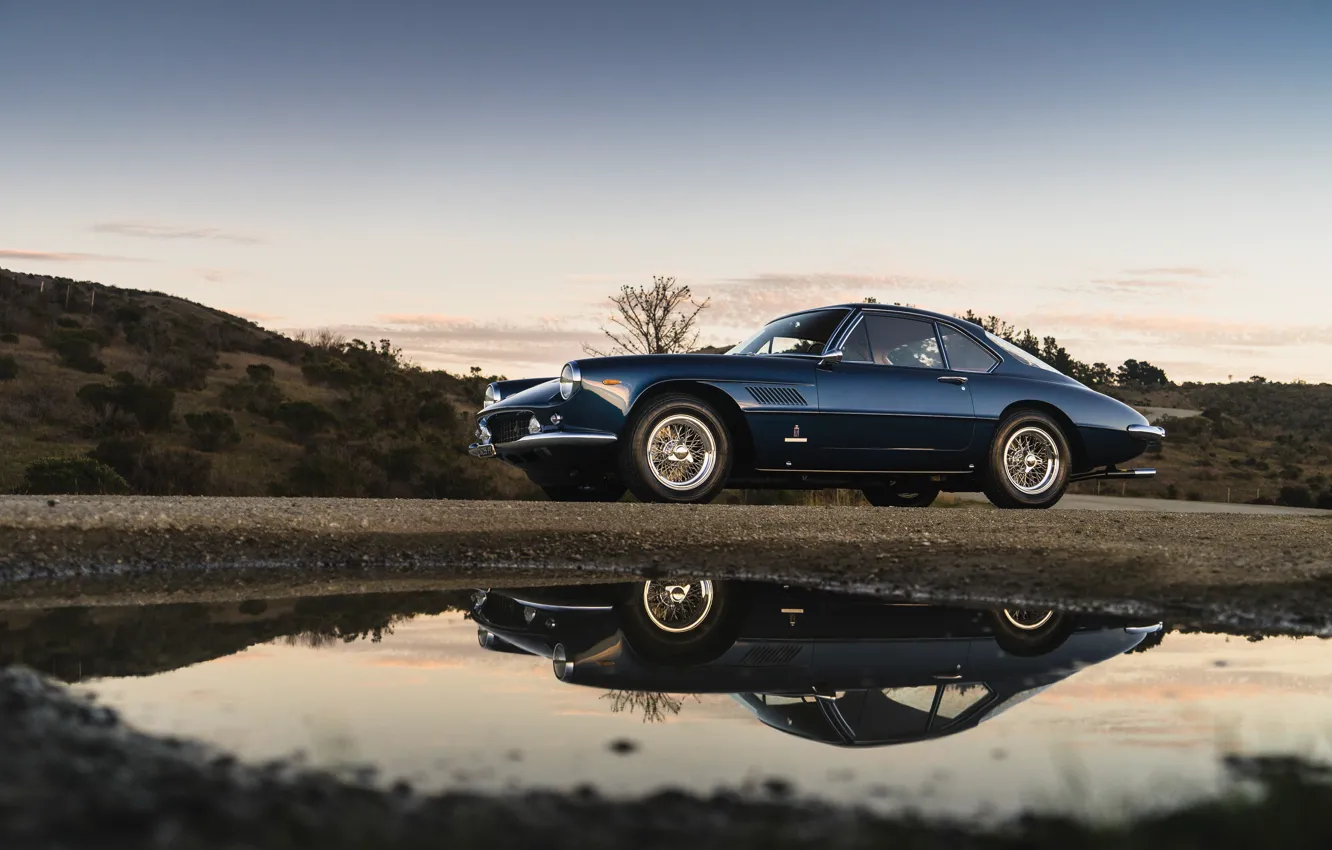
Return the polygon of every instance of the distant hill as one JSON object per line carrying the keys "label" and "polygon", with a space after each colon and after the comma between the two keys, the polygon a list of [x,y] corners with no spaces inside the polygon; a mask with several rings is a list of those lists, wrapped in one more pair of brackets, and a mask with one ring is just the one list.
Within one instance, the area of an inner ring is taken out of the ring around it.
{"label": "distant hill", "polygon": [[173,296],[0,270],[0,492],[130,492],[167,495],[282,495],[453,498],[525,498],[539,495],[522,475],[502,465],[476,463],[464,453],[488,377],[424,370],[407,363],[387,341],[366,342],[322,336],[293,340],[235,316]]}
{"label": "distant hill", "polygon": [[[165,294],[0,270],[0,492],[128,492],[170,495],[281,495],[428,498],[539,498],[525,476],[499,463],[476,463],[464,453],[488,377],[423,370],[405,361],[389,341],[344,340],[324,335],[295,340],[218,310]],[[1102,486],[1100,491],[1214,501],[1255,501],[1332,508],[1332,385],[1282,384],[1258,380],[1222,384],[1171,384],[1162,370],[1134,359],[1117,368],[1079,362],[1053,339],[967,314],[1081,380],[1138,407],[1198,411],[1201,415],[1163,420],[1170,434],[1160,453],[1144,459],[1160,470],[1156,481]],[[1098,492],[1094,481],[1074,485],[1073,492]]]}

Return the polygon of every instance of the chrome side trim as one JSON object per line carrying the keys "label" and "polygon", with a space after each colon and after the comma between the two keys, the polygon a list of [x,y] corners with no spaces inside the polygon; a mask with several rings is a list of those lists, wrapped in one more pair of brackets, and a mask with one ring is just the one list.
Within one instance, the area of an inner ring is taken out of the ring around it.
{"label": "chrome side trim", "polygon": [[1142,479],[1151,478],[1156,475],[1156,468],[1136,468],[1127,470],[1113,469],[1106,469],[1076,474],[1069,477],[1070,482],[1098,479]]}
{"label": "chrome side trim", "polygon": [[524,606],[547,611],[591,611],[600,612],[613,610],[613,605],[569,605],[554,603],[537,602],[520,598],[515,596],[510,596],[511,601]]}
{"label": "chrome side trim", "polygon": [[1125,633],[1132,634],[1150,634],[1159,631],[1163,628],[1163,623],[1158,623],[1154,625],[1144,626],[1130,626],[1124,628]]}
{"label": "chrome side trim", "polygon": [[590,446],[609,445],[617,442],[618,437],[613,433],[589,431],[581,432],[550,431],[521,437],[517,440],[494,445],[500,449],[552,446]]}
{"label": "chrome side trim", "polygon": [[975,474],[976,470],[972,469],[968,470],[854,470],[774,468],[756,468],[754,472],[773,473],[841,474],[890,475],[968,475]]}
{"label": "chrome side trim", "polygon": [[1134,424],[1127,426],[1127,431],[1130,436],[1142,440],[1155,440],[1165,438],[1166,433],[1165,429],[1159,426],[1149,425]]}

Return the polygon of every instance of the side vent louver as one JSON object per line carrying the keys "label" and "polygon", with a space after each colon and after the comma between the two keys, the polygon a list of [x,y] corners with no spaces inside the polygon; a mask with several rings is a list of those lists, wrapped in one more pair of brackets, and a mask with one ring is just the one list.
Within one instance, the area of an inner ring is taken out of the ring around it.
{"label": "side vent louver", "polygon": [[747,390],[754,400],[761,404],[768,405],[795,406],[807,406],[808,403],[803,395],[793,387],[769,386],[749,386]]}
{"label": "side vent louver", "polygon": [[800,653],[802,645],[797,643],[789,644],[772,644],[755,646],[746,653],[741,662],[744,666],[777,666],[791,663]]}

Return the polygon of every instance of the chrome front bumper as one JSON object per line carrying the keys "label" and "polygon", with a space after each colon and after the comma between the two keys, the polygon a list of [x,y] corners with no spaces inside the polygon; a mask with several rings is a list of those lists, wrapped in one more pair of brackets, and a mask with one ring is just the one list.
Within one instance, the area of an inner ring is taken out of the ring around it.
{"label": "chrome front bumper", "polygon": [[1140,440],[1148,441],[1164,439],[1166,435],[1165,429],[1159,426],[1134,424],[1127,426],[1127,431],[1130,436]]}
{"label": "chrome front bumper", "polygon": [[520,452],[545,447],[591,447],[612,445],[617,442],[617,436],[613,433],[594,431],[548,431],[524,436],[510,442],[495,444],[485,441],[471,444],[467,450],[470,455],[480,458],[494,457],[501,451],[515,451]]}

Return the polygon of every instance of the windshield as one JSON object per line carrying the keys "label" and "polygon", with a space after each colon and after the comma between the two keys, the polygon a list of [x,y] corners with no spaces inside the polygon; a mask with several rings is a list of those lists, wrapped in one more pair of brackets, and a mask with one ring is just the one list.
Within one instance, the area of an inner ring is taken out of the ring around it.
{"label": "windshield", "polygon": [[822,355],[830,338],[849,311],[842,309],[816,311],[794,315],[770,323],[748,340],[731,349],[728,354],[774,355]]}
{"label": "windshield", "polygon": [[996,346],[1025,365],[1040,368],[1058,374],[1062,373],[1010,342],[986,330],[986,337]]}

